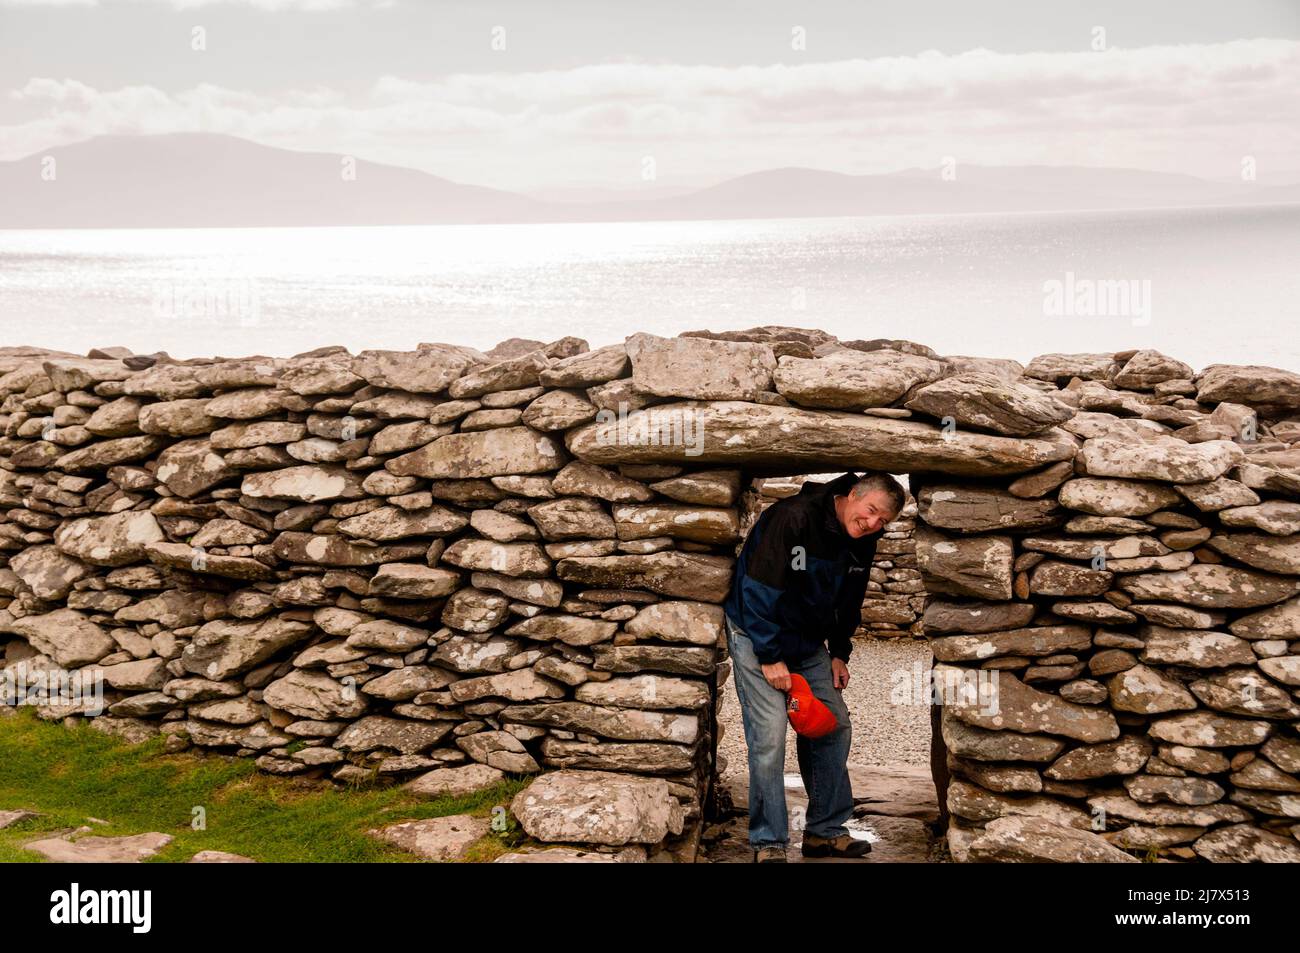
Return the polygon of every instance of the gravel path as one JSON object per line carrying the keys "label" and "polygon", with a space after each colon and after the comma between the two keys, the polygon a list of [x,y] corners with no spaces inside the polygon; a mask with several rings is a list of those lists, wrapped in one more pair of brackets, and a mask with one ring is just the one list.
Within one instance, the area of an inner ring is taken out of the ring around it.
{"label": "gravel path", "polygon": [[[922,640],[888,640],[872,638],[855,638],[849,664],[850,680],[845,692],[845,700],[852,716],[853,734],[849,763],[866,765],[901,764],[929,766],[930,725],[928,705],[900,704],[890,699],[904,675],[911,687],[914,671],[927,672],[931,663],[929,643]],[[747,768],[747,756],[740,709],[732,679],[728,677],[719,721],[726,726],[718,749],[728,762],[723,777]],[[786,766],[788,771],[798,773],[793,730],[787,734]]]}

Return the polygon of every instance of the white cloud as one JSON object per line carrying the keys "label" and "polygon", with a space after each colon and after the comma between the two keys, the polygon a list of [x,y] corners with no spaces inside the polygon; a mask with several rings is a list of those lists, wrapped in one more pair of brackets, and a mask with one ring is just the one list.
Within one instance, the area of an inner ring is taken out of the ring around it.
{"label": "white cloud", "polygon": [[1222,176],[1233,174],[1244,154],[1263,154],[1263,167],[1300,169],[1295,91],[1300,87],[1300,41],[1259,39],[1220,43],[1087,52],[1002,54],[989,50],[803,64],[734,67],[617,63],[524,73],[454,74],[430,82],[383,76],[361,97],[321,88],[265,93],[202,85],[174,93],[143,85],[98,91],[71,79],[34,78],[8,95],[33,119],[1,129],[6,159],[106,132],[222,131],[279,146],[336,151],[419,167],[465,181],[515,188],[579,179],[617,181],[638,174],[641,155],[655,155],[661,174],[717,177],[782,165],[805,165],[861,172],[936,165],[947,154],[971,163],[1123,165]]}

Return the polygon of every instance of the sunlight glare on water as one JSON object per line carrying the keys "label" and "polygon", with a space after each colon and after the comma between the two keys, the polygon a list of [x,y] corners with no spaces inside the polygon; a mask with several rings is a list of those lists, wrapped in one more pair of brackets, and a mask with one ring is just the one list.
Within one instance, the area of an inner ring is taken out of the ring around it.
{"label": "sunlight glare on water", "polygon": [[[508,336],[549,340],[572,333],[599,347],[641,330],[668,335],[699,328],[722,330],[772,324],[822,328],[844,339],[897,337],[920,341],[944,353],[1028,358],[1038,353],[1156,347],[1196,365],[1235,361],[1300,367],[1300,336],[1295,334],[1300,282],[1293,260],[1300,243],[1300,206],[1109,212],[688,222],[257,229],[0,231],[0,345],[34,344],[81,352],[93,346],[123,345],[140,352],[164,349],[179,357],[252,353],[285,355],[326,345],[408,349],[423,341],[448,341],[486,349]],[[1147,319],[1121,315],[1046,315],[1044,282],[1065,280],[1067,273],[1086,280],[1146,282],[1150,295]]]}

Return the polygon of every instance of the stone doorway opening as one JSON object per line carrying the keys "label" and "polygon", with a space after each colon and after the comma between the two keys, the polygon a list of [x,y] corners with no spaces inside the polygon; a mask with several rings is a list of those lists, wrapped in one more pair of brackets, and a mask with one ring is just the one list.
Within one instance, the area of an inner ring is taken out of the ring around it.
{"label": "stone doorway opening", "polygon": [[[848,762],[855,806],[849,826],[855,836],[873,842],[873,859],[894,862],[932,862],[942,855],[931,825],[938,817],[936,786],[932,773],[936,726],[922,686],[927,685],[932,657],[921,623],[926,594],[916,562],[914,534],[918,512],[906,472],[892,475],[908,490],[905,507],[880,533],[848,665],[851,678],[843,696],[851,716],[853,735]],[[748,755],[740,709],[729,659],[717,678],[715,749],[713,762],[714,818],[731,842],[708,851],[713,860],[747,860]],[[775,476],[744,474],[738,506],[742,536],[735,548],[738,554],[759,516],[775,502],[798,494],[806,483],[826,483],[846,472],[835,470]],[[798,766],[794,732],[787,733],[785,767],[786,795],[792,847],[800,844],[808,795]]]}

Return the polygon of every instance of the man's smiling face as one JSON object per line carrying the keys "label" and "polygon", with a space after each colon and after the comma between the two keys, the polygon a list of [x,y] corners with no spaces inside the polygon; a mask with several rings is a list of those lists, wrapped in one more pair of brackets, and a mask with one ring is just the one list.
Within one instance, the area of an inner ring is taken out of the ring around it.
{"label": "man's smiling face", "polygon": [[888,496],[883,492],[876,490],[869,490],[861,496],[855,496],[851,493],[837,499],[837,511],[841,523],[850,537],[857,538],[879,532],[894,516]]}

